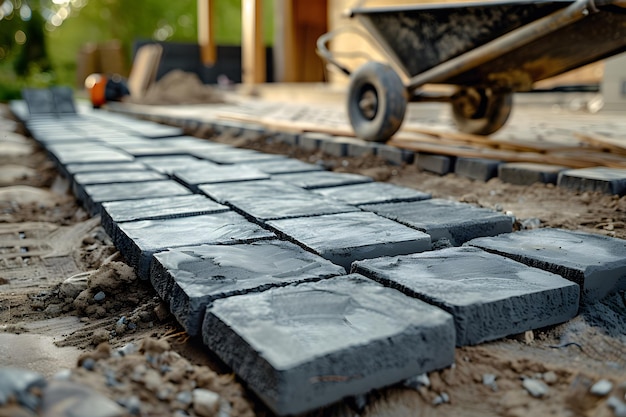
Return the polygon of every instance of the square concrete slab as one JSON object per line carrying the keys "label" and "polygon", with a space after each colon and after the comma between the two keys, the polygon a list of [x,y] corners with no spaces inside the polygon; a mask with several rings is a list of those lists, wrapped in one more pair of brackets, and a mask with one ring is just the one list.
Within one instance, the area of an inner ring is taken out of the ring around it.
{"label": "square concrete slab", "polygon": [[455,157],[424,153],[420,152],[416,154],[415,163],[418,169],[442,175],[448,174],[454,170],[454,165],[456,160]]}
{"label": "square concrete slab", "polygon": [[415,153],[412,151],[382,144],[378,144],[376,151],[376,155],[381,158],[395,165],[410,164],[414,162]]}
{"label": "square concrete slab", "polygon": [[502,181],[508,183],[520,185],[530,185],[534,183],[546,183],[557,184],[558,173],[568,168],[562,166],[534,163],[504,163],[498,166],[498,178]]}
{"label": "square concrete slab", "polygon": [[232,164],[241,164],[251,162],[274,160],[282,160],[287,158],[281,155],[269,154],[247,149],[233,148],[231,149],[201,150],[199,151],[196,150],[189,152],[194,156],[199,158],[208,160],[215,163],[227,165]]}
{"label": "square concrete slab", "polygon": [[80,186],[95,184],[110,184],[132,182],[154,181],[161,180],[166,180],[167,176],[145,168],[143,171],[136,170],[134,171],[103,171],[78,173],[73,176],[74,183]]}
{"label": "square concrete slab", "polygon": [[287,238],[318,254],[336,264],[340,265],[349,270],[352,263],[356,260],[421,252],[431,250],[431,241],[429,236],[424,233],[371,213],[363,212],[353,212],[303,218],[275,220],[266,223],[271,227]]}
{"label": "square concrete slab", "polygon": [[125,162],[103,163],[93,164],[95,163],[81,163],[69,164],[65,166],[66,171],[73,176],[74,174],[90,172],[110,172],[145,171],[147,166],[137,161],[133,162]]}
{"label": "square concrete slab", "polygon": [[217,300],[208,308],[203,327],[203,342],[216,354],[254,391],[273,412],[279,415],[294,415],[328,405],[348,396],[366,393],[373,389],[391,385],[412,376],[450,366],[454,360],[454,332],[452,317],[446,312],[357,275],[333,278]]}
{"label": "square concrete slab", "polygon": [[205,160],[198,159],[192,156],[177,155],[175,156],[167,156],[145,157],[136,158],[135,161],[139,162],[150,168],[158,172],[170,175],[176,170],[187,169],[197,166],[205,166],[209,165],[214,166],[218,166],[218,165]]}
{"label": "square concrete slab", "polygon": [[274,287],[287,285],[291,283],[317,280],[339,275],[345,275],[346,271],[342,268],[289,242],[273,240],[241,245],[205,245],[172,249],[155,254],[151,267],[150,278],[155,289],[164,301],[170,305],[170,310],[189,335],[194,336],[201,333],[201,326],[207,306],[217,299],[253,292],[259,292]]}
{"label": "square concrete slab", "polygon": [[76,144],[67,145],[56,145],[48,147],[48,150],[54,157],[59,164],[64,165],[75,163],[128,162],[132,162],[134,157],[122,151],[106,147],[107,146],[92,144]]}
{"label": "square concrete slab", "polygon": [[348,203],[354,205],[385,203],[426,200],[431,198],[431,194],[426,193],[416,190],[387,183],[374,182],[317,189],[312,191],[330,198]]}
{"label": "square concrete slab", "polygon": [[83,202],[90,213],[95,214],[99,213],[102,203],[111,201],[138,200],[147,198],[164,197],[171,197],[183,195],[189,195],[193,193],[181,184],[171,180],[165,180],[161,181],[157,181],[133,183],[105,184],[88,185],[84,187],[84,198]]}
{"label": "square concrete slab", "polygon": [[419,254],[359,261],[354,264],[351,272],[357,272],[446,310],[454,316],[456,332],[456,342],[458,346],[471,345],[567,321],[576,315],[578,310],[579,290],[578,286],[558,275],[524,265],[507,258],[492,254],[476,248],[463,247],[445,249]]}
{"label": "square concrete slab", "polygon": [[247,220],[239,214],[230,211],[212,214],[178,218],[155,220],[145,220],[121,223],[116,224],[118,230],[114,232],[116,246],[124,256],[130,265],[136,268],[138,276],[143,279],[148,279],[150,262],[153,254],[169,248],[207,244],[231,244],[252,242],[258,240],[275,238],[274,234]]}
{"label": "square concrete slab", "polygon": [[497,177],[498,173],[498,166],[503,162],[495,160],[480,158],[472,158],[458,157],[455,164],[454,171],[457,175],[480,181],[487,181],[492,178]]}
{"label": "square concrete slab", "polygon": [[314,172],[271,175],[272,179],[292,184],[305,189],[313,189],[363,183],[372,182],[373,178],[364,175],[344,173],[337,173],[329,171],[318,171]]}
{"label": "square concrete slab", "polygon": [[626,169],[622,169],[601,167],[588,168],[562,171],[559,175],[557,186],[572,189],[578,191],[598,191],[607,194],[612,194],[621,196],[626,195]]}
{"label": "square concrete slab", "polygon": [[220,184],[202,185],[198,187],[201,191],[218,202],[227,204],[256,221],[265,222],[269,220],[349,212],[359,211],[358,208],[313,193],[292,185],[272,180],[229,183],[227,187]]}
{"label": "square concrete slab", "polygon": [[239,165],[222,166],[218,165],[196,165],[190,168],[174,171],[173,176],[179,181],[196,192],[199,192],[198,185],[203,184],[213,184],[237,182],[270,179],[269,175],[258,170],[250,167]]}
{"label": "square concrete slab", "polygon": [[289,158],[282,160],[275,160],[252,162],[247,163],[244,165],[251,167],[268,174],[275,174],[298,173],[315,171],[319,171],[323,170],[323,167],[313,164],[306,163],[296,159]]}
{"label": "square concrete slab", "polygon": [[424,201],[397,203],[365,205],[360,206],[361,209],[373,212],[426,233],[430,235],[433,243],[441,239],[448,239],[453,246],[458,246],[476,237],[491,236],[512,232],[512,219],[504,214],[491,210],[477,207],[467,204],[440,199],[433,199]]}
{"label": "square concrete slab", "polygon": [[117,229],[115,223],[142,220],[151,220],[182,217],[214,213],[229,211],[228,207],[215,202],[202,195],[184,195],[183,196],[152,198],[139,200],[119,201],[108,202],[102,203],[102,208],[100,212],[102,225],[105,230],[112,238]]}
{"label": "square concrete slab", "polygon": [[580,286],[584,302],[594,302],[619,289],[626,289],[626,241],[619,239],[581,232],[558,229],[536,229],[488,238],[474,239],[466,244],[514,259],[525,264],[558,274]]}

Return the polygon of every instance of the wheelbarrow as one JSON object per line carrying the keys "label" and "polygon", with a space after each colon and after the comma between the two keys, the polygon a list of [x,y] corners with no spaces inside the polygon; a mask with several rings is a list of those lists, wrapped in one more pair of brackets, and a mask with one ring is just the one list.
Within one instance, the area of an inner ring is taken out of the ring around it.
{"label": "wheelbarrow", "polygon": [[[370,61],[352,72],[327,49],[327,43],[339,33],[335,31],[322,35],[317,42],[318,55],[350,77],[348,96],[348,116],[356,135],[364,140],[383,142],[390,138],[401,126],[408,102],[447,102],[451,104],[453,120],[460,131],[480,135],[488,135],[495,132],[505,124],[511,112],[514,92],[531,90],[536,82],[611,56],[626,50],[626,0],[529,0],[479,3],[433,4],[377,8],[357,8],[350,11],[350,16],[358,19],[366,30],[359,33],[377,44],[390,62],[386,63]],[[454,86],[454,93],[434,94],[422,90],[425,84],[446,84]]]}

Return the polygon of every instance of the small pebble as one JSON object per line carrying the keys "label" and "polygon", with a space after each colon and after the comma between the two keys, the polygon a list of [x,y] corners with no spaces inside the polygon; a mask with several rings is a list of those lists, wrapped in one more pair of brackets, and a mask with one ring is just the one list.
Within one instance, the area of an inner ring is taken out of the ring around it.
{"label": "small pebble", "polygon": [[95,366],[95,360],[92,358],[86,358],[82,363],[82,367],[87,370],[92,371],[94,370]]}
{"label": "small pebble", "polygon": [[430,381],[428,375],[424,373],[425,374],[418,375],[408,379],[404,381],[404,386],[408,388],[416,389],[416,390],[423,386],[425,387],[429,387],[430,385]]}
{"label": "small pebble", "polygon": [[188,391],[180,391],[176,396],[176,401],[177,401],[186,406],[190,405],[192,401],[192,393]]}
{"label": "small pebble", "polygon": [[192,394],[193,400],[193,410],[198,416],[203,417],[213,417],[218,411],[220,398],[218,394],[214,392],[204,389],[194,389]]}
{"label": "small pebble", "polygon": [[613,411],[614,416],[617,417],[626,417],[626,405],[623,401],[616,397],[610,397],[607,401],[606,403]]}
{"label": "small pebble", "polygon": [[130,414],[135,415],[139,415],[141,410],[141,402],[139,397],[133,395],[129,397],[120,399],[116,402],[120,405],[126,409]]}
{"label": "small pebble", "polygon": [[443,392],[433,400],[433,405],[437,406],[438,405],[449,403],[449,396],[447,393]]}
{"label": "small pebble", "polygon": [[613,388],[613,384],[610,381],[603,379],[595,383],[590,389],[590,393],[594,395],[603,397],[609,394]]}
{"label": "small pebble", "polygon": [[549,389],[547,385],[541,381],[534,379],[526,378],[528,379],[524,379],[522,384],[529,394],[536,398],[539,398],[544,396],[548,393]]}
{"label": "small pebble", "polygon": [[553,384],[557,382],[558,381],[558,377],[555,372],[551,371],[547,371],[549,372],[545,372],[542,376],[542,379],[548,384]]}
{"label": "small pebble", "polygon": [[102,291],[101,291],[94,295],[93,299],[98,302],[102,301],[106,298],[106,294]]}

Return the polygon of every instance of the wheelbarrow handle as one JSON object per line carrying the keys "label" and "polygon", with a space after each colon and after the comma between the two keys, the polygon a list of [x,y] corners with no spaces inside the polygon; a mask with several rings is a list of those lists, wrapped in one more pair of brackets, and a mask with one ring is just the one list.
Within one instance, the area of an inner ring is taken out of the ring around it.
{"label": "wheelbarrow handle", "polygon": [[345,27],[341,27],[326,33],[320,36],[317,41],[317,47],[316,52],[323,60],[339,69],[343,73],[348,76],[350,76],[352,72],[336,58],[337,55],[366,57],[368,60],[372,60],[371,56],[363,52],[332,52],[327,48],[328,43],[338,35],[342,33],[354,33],[364,38],[374,45],[375,43],[370,36],[364,31],[356,27],[348,26]]}

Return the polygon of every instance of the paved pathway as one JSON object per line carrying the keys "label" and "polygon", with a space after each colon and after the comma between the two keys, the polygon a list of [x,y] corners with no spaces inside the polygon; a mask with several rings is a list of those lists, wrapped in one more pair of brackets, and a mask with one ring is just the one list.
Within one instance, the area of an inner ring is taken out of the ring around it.
{"label": "paved pathway", "polygon": [[149,280],[185,330],[199,338],[241,377],[273,411],[280,415],[301,413],[417,375],[453,365],[455,346],[471,345],[566,321],[576,316],[579,306],[626,287],[626,241],[560,230],[512,231],[512,219],[500,213],[470,205],[431,199],[427,193],[373,182],[360,176],[319,171],[319,166],[185,136],[180,129],[103,112],[79,115],[35,116],[24,119],[29,130],[71,181],[76,196],[93,215],[101,214],[103,227],[141,278]]}

